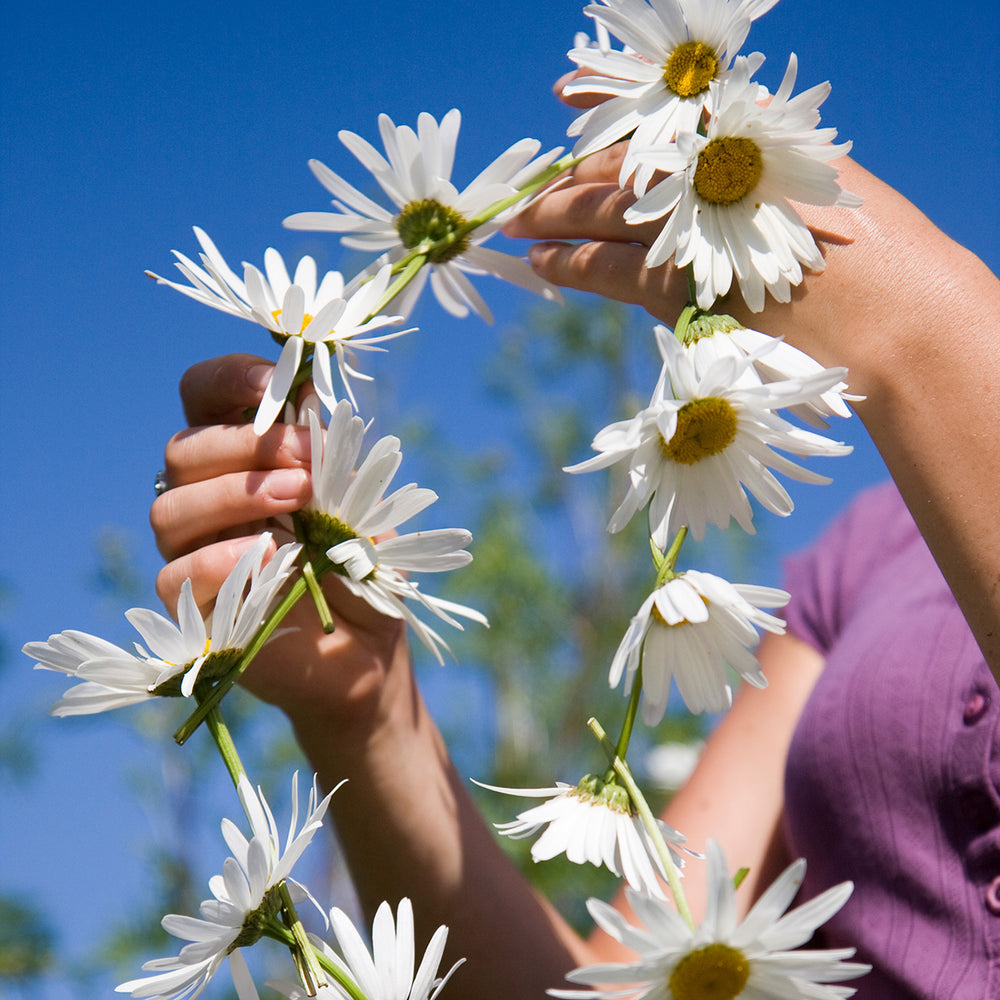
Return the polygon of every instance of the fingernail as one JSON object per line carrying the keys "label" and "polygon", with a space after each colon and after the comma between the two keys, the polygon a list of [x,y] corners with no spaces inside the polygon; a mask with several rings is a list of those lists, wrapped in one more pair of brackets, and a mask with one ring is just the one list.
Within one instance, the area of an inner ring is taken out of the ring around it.
{"label": "fingernail", "polygon": [[248,385],[254,392],[262,395],[266,388],[273,372],[273,366],[265,364],[258,364],[252,366],[246,370],[245,378]]}
{"label": "fingernail", "polygon": [[266,479],[266,489],[275,499],[282,500],[298,499],[302,494],[307,482],[307,473],[300,469],[280,469],[269,473]]}

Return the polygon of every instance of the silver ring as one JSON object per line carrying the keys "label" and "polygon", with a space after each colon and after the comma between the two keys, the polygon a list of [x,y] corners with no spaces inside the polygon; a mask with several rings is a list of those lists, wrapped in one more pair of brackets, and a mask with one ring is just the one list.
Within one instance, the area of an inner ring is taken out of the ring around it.
{"label": "silver ring", "polygon": [[159,497],[163,495],[170,488],[167,482],[165,470],[159,470],[156,474],[154,481],[154,491],[156,496]]}

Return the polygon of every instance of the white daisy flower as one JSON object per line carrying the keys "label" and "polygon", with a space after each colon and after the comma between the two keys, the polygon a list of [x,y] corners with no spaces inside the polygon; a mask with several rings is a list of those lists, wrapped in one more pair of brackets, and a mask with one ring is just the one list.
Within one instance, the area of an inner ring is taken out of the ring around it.
{"label": "white daisy flower", "polygon": [[137,643],[132,653],[89,634],[70,630],[52,636],[45,642],[30,642],[23,647],[23,652],[39,661],[36,668],[55,670],[84,682],[70,688],[51,710],[57,716],[92,714],[145,701],[160,696],[190,696],[199,677],[215,678],[234,666],[271,609],[277,595],[290,576],[301,545],[283,545],[265,567],[260,567],[272,535],[265,533],[240,558],[219,590],[213,610],[204,619],[193,597],[190,580],[184,581],[178,601],[178,624],[152,610],[136,608],[126,612],[126,617],[141,635],[148,649]]}
{"label": "white daisy flower", "polygon": [[642,924],[634,927],[615,908],[595,898],[588,901],[589,912],[604,931],[639,955],[634,962],[600,964],[578,968],[566,976],[570,982],[601,987],[587,990],[550,989],[548,994],[566,1000],[596,1000],[628,997],[634,1000],[692,1000],[711,997],[715,1000],[763,1000],[776,997],[785,1000],[835,1000],[853,995],[854,988],[829,985],[867,974],[871,966],[848,961],[856,951],[852,948],[795,951],[810,940],[817,928],[841,909],[854,888],[846,881],[786,913],[803,880],[806,865],[803,859],[791,864],[763,894],[742,922],[737,923],[735,892],[722,850],[715,841],[708,841],[709,888],[706,915],[700,926],[693,931],[668,902],[626,890],[630,905]]}
{"label": "white daisy flower", "polygon": [[232,271],[208,235],[197,227],[193,229],[202,247],[201,266],[175,250],[175,265],[190,282],[190,286],[172,282],[147,271],[151,277],[206,305],[262,325],[283,347],[258,409],[254,424],[256,434],[263,434],[282,411],[305,353],[312,352],[312,379],[317,394],[328,410],[337,403],[332,376],[331,349],[336,360],[340,377],[349,398],[356,405],[350,379],[372,380],[355,368],[357,351],[381,351],[380,343],[413,331],[403,330],[368,337],[371,332],[402,321],[399,315],[373,315],[390,281],[389,268],[383,268],[353,293],[347,293],[340,272],[328,271],[319,283],[314,258],[302,256],[291,279],[280,252],[268,247],[264,257],[264,272],[246,262],[242,280]]}
{"label": "white daisy flower", "polygon": [[525,138],[509,148],[480,173],[462,192],[450,180],[461,116],[454,108],[438,123],[428,112],[421,113],[416,131],[407,126],[396,126],[387,115],[379,115],[379,128],[388,160],[357,134],[342,130],[338,137],[373,175],[393,205],[390,209],[370,199],[316,159],[309,163],[317,179],[334,195],[335,212],[303,212],[283,220],[288,228],[340,232],[344,246],[383,254],[356,281],[422,247],[427,249],[427,262],[395,301],[395,308],[408,315],[428,276],[439,303],[450,313],[463,318],[470,310],[492,323],[492,314],[466,275],[492,274],[557,302],[562,299],[556,287],[540,279],[525,261],[481,245],[520,209],[516,205],[471,231],[464,230],[467,223],[492,205],[514,193],[558,159],[560,148],[536,158],[541,143]]}
{"label": "white daisy flower", "polygon": [[823,369],[819,374],[741,388],[739,381],[745,370],[776,347],[774,340],[746,357],[724,356],[699,373],[693,356],[662,325],[654,328],[664,365],[649,406],[630,419],[611,424],[598,433],[591,446],[601,454],[565,470],[574,474],[605,468],[627,458],[629,483],[625,498],[608,523],[608,531],[619,532],[636,512],[649,504],[649,530],[656,547],[665,552],[672,535],[685,524],[697,540],[703,537],[706,523],[725,528],[733,517],[747,533],[753,533],[752,510],[744,489],[748,489],[768,510],[785,517],[793,510],[792,500],[770,469],[804,482],[827,483],[831,480],[796,465],[774,448],[800,456],[834,456],[850,453],[851,447],[791,425],[775,412],[813,399],[844,379],[846,368]]}
{"label": "white daisy flower", "polygon": [[[620,183],[624,186],[638,166],[637,183],[643,187],[655,170],[638,162],[637,151],[671,142],[677,133],[696,132],[705,111],[711,107],[711,83],[725,79],[737,52],[745,41],[752,20],[765,13],[777,0],[634,0],[604,0],[584,8],[600,28],[610,31],[626,45],[622,52],[603,45],[598,53],[589,45],[579,46],[567,54],[571,60],[596,74],[579,78],[565,88],[567,94],[602,94],[610,98],[580,115],[571,125],[567,134],[579,137],[572,155],[588,155],[628,136],[628,148],[621,168]],[[760,65],[763,57],[753,56],[754,66]]]}
{"label": "white daisy flower", "polygon": [[835,129],[819,129],[819,108],[831,90],[825,83],[792,97],[797,64],[793,54],[778,91],[766,106],[758,103],[760,87],[749,79],[754,67],[745,59],[738,59],[726,80],[712,86],[714,98],[706,135],[679,131],[674,144],[638,154],[644,166],[670,175],[647,191],[642,183],[635,187],[641,198],[624,214],[627,222],[639,224],[670,216],[646,256],[647,267],[657,266],[673,256],[679,268],[692,263],[699,305],[706,309],[730,290],[734,275],[749,309],[760,312],[764,306],[766,288],[777,301],[789,302],[791,287],[803,281],[802,265],[821,272],[825,263],[811,233],[788,201],[814,205],[858,206],[861,200],[840,188],[837,168],[828,162],[849,153],[850,142],[834,145]]}
{"label": "white daisy flower", "polygon": [[[649,833],[636,813],[624,788],[588,774],[575,786],[560,782],[555,787],[527,789],[498,787],[477,782],[482,787],[505,794],[546,799],[546,801],[519,814],[513,822],[494,824],[499,832],[514,839],[529,837],[543,831],[530,850],[534,862],[546,861],[563,853],[572,863],[604,866],[635,889],[659,897],[664,896],[659,879],[668,879],[660,857]],[[658,821],[660,831],[676,866],[681,868],[683,861],[671,845],[682,844],[687,838],[664,822]]]}
{"label": "white daisy flower", "polygon": [[[414,922],[411,901],[404,897],[399,903],[395,922],[389,902],[382,902],[374,918],[371,937],[371,952],[347,915],[337,907],[330,910],[330,922],[344,957],[324,943],[320,943],[326,957],[346,974],[366,1000],[435,1000],[455,971],[465,960],[459,960],[444,976],[438,977],[438,969],[446,944],[448,928],[442,925],[434,933],[415,972]],[[299,985],[283,982],[267,983],[291,1000],[307,1000],[308,995]],[[330,986],[339,996],[351,999],[346,990],[331,977]]]}
{"label": "white daisy flower", "polygon": [[[823,372],[823,367],[808,355],[780,339],[743,326],[730,316],[704,313],[691,323],[685,337],[685,346],[693,358],[696,371],[701,375],[721,356],[754,357],[752,366],[744,372],[740,385],[765,384],[797,378],[810,378]],[[865,397],[847,393],[847,383],[841,381],[827,390],[799,404],[787,407],[789,411],[804,422],[823,429],[828,428],[827,418],[833,416],[848,418],[852,414],[846,402],[857,402]],[[775,345],[763,353],[756,353],[769,344]]]}
{"label": "white daisy flower", "polygon": [[247,839],[234,823],[224,818],[221,833],[232,853],[223,866],[223,874],[214,876],[208,884],[214,898],[201,902],[199,918],[169,913],[161,923],[171,935],[188,942],[175,957],[149,961],[142,968],[155,974],[121,984],[116,991],[136,997],[163,1000],[185,1000],[199,995],[227,957],[240,1000],[257,1000],[258,995],[240,950],[257,943],[269,923],[276,921],[281,907],[279,888],[285,882],[293,902],[315,901],[306,888],[290,878],[291,870],[322,824],[332,793],[320,800],[314,777],[303,823],[299,829],[298,774],[293,775],[291,818],[284,846],[272,813],[261,791],[255,790],[245,775],[241,775],[237,791],[251,826],[251,839]]}
{"label": "white daisy flower", "polygon": [[752,651],[758,640],[757,627],[776,634],[784,633],[784,622],[760,609],[782,607],[789,601],[789,594],[779,589],[730,583],[718,576],[690,569],[667,581],[646,598],[629,625],[612,661],[608,682],[614,689],[625,676],[625,691],[630,693],[637,671],[642,667],[642,718],[649,726],[660,723],[667,705],[672,677],[690,713],[721,712],[730,708],[732,695],[726,667],[731,667],[746,681],[758,689],[768,684]]}
{"label": "white daisy flower", "polygon": [[374,444],[355,473],[366,426],[345,400],[335,406],[328,429],[324,430],[314,410],[309,411],[312,450],[313,496],[308,505],[294,515],[296,529],[310,553],[325,552],[350,590],[384,615],[406,621],[429,650],[442,662],[440,647],[448,648],[441,636],[416,616],[405,602],[413,601],[456,628],[463,628],[454,616],[458,615],[486,625],[486,619],[476,610],[426,594],[405,575],[410,572],[441,572],[467,565],[473,557],[464,549],[473,539],[468,530],[447,528],[413,532],[375,540],[375,536],[390,532],[437,500],[435,492],[409,483],[387,496],[382,495],[401,463],[398,437],[385,436]]}

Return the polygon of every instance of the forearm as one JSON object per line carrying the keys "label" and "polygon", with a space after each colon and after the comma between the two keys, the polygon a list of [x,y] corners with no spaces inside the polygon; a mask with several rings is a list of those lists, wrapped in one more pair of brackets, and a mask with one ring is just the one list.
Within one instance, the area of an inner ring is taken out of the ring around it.
{"label": "forearm", "polygon": [[586,960],[582,943],[511,865],[475,808],[408,671],[394,692],[388,689],[375,726],[366,734],[336,734],[324,723],[321,710],[295,722],[297,739],[327,787],[345,777],[350,780],[332,799],[331,810],[357,891],[369,916],[383,899],[412,898],[417,921],[417,935],[425,942],[440,923],[450,927],[445,966],[463,956],[469,967],[458,972],[448,988],[451,995],[544,997],[545,988],[562,985],[565,972]]}
{"label": "forearm", "polygon": [[[856,407],[947,580],[995,676],[1000,682],[1000,524],[995,513],[1000,461],[995,429],[1000,400],[1000,282],[975,256],[949,239],[903,198],[892,191],[898,212],[874,219],[860,215],[852,245],[829,247],[827,272],[816,280],[851,284],[851,291],[828,297],[842,309],[840,317],[828,316],[823,339],[807,327],[799,345],[820,355],[820,360],[849,366],[851,387],[868,397]],[[888,196],[883,186],[877,197],[883,207]]]}

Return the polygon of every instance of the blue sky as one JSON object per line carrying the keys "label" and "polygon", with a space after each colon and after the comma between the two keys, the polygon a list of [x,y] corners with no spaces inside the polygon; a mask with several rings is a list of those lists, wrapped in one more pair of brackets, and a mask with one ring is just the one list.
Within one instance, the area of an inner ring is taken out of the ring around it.
{"label": "blue sky", "polygon": [[[96,535],[106,525],[126,532],[150,585],[160,564],[145,521],[164,442],[182,423],[175,387],[183,369],[201,358],[234,350],[272,350],[254,327],[199,307],[142,277],[147,267],[166,274],[172,248],[193,252],[192,224],[205,227],[231,262],[259,259],[270,244],[290,258],[312,252],[322,269],[351,266],[330,237],[282,230],[281,220],[292,212],[325,208],[329,199],[305,166],[315,156],[362,185],[365,180],[335,136],[342,127],[374,138],[379,111],[412,125],[420,111],[463,110],[456,179],[461,185],[509,144],[527,134],[550,146],[562,144],[570,114],[549,95],[575,31],[589,26],[579,4],[567,0],[354,4],[175,3],[168,7],[112,2],[88,5],[38,0],[5,13],[2,46],[2,349],[3,581],[10,590],[0,626],[13,656],[0,678],[2,718],[41,714],[64,686],[57,678],[33,673],[16,651],[25,642],[72,626],[122,639],[121,608],[109,609],[89,587]],[[856,158],[921,206],[935,222],[997,269],[1000,228],[996,190],[1000,125],[995,97],[997,22],[972,0],[950,3],[783,0],[755,26],[748,45],[769,55],[762,79],[775,86],[791,50],[799,56],[799,89],[830,78],[834,86],[823,120],[854,141]],[[118,910],[141,886],[144,818],[128,815],[122,764],[136,749],[117,725],[71,720],[44,724],[40,770],[28,786],[5,791],[0,804],[0,890],[21,889],[52,912],[71,949],[82,950],[105,915]],[[502,440],[503,423],[485,402],[479,376],[496,334],[476,320],[457,323],[428,301],[416,317],[419,340],[400,348],[399,409],[433,413],[461,446]],[[856,489],[881,473],[857,420],[844,430],[859,452],[835,470],[835,487],[795,493],[801,510],[776,537],[783,548],[800,544]],[[480,289],[497,313],[497,330],[520,314],[531,298],[484,279]],[[443,496],[439,523],[453,523]]]}

